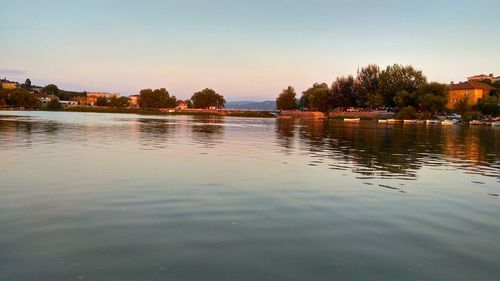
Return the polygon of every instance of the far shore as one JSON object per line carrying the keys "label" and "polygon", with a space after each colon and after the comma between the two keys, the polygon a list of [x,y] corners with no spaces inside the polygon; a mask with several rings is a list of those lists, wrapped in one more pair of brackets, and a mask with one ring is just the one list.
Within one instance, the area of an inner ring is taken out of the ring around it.
{"label": "far shore", "polygon": [[[101,107],[95,107],[73,106],[61,110],[53,111],[54,112],[78,112],[101,113],[112,113],[129,114],[152,115],[180,115],[203,116],[219,116],[240,117],[263,118],[274,118],[275,116],[271,112],[267,111],[225,110],[227,109],[215,110],[172,110],[172,111],[163,109],[143,108],[123,108]],[[8,108],[0,108],[0,110],[7,111],[25,111],[21,110]],[[52,111],[42,109],[39,111]]]}

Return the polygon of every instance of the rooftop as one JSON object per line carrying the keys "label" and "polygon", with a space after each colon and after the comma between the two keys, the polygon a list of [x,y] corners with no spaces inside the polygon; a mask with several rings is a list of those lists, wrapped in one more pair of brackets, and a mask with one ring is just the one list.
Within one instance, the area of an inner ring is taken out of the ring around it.
{"label": "rooftop", "polygon": [[459,90],[476,89],[480,89],[488,91],[490,91],[496,88],[494,88],[485,83],[476,81],[465,81],[467,82],[462,82],[454,84],[451,84],[450,87],[451,90]]}

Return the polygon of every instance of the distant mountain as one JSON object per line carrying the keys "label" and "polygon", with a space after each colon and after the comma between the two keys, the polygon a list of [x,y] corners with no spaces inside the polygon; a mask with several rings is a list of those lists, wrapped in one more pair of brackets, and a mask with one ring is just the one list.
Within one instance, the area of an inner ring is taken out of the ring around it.
{"label": "distant mountain", "polygon": [[254,101],[234,101],[232,102],[226,102],[225,107],[225,108],[230,109],[236,109],[255,110],[274,110],[276,107],[275,101],[264,101],[260,102]]}

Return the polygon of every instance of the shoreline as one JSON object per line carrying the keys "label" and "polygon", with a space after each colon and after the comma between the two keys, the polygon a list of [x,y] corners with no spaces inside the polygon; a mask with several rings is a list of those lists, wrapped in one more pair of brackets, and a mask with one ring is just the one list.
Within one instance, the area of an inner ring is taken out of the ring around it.
{"label": "shoreline", "polygon": [[223,110],[219,112],[215,111],[180,111],[168,112],[160,109],[128,108],[93,107],[75,107],[77,106],[59,110],[48,110],[44,109],[34,110],[21,110],[5,108],[0,108],[1,111],[39,111],[62,112],[71,112],[94,113],[104,113],[127,114],[150,115],[179,115],[202,116],[243,117],[252,118],[276,118],[271,112],[265,111],[231,111]]}

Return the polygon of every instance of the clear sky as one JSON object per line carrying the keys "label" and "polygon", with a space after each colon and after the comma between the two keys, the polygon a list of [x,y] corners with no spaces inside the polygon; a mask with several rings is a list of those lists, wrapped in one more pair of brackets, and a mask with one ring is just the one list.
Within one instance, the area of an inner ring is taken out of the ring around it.
{"label": "clear sky", "polygon": [[500,0],[468,1],[458,0],[376,1],[265,0],[261,1],[213,0],[143,1],[67,0],[14,1],[0,0],[0,76],[20,81],[28,77],[37,85],[54,83],[65,89],[119,92],[124,95],[132,94],[143,88],[164,87],[179,98],[189,98],[193,92],[209,87],[224,95],[227,100],[259,100],[274,99],[284,87],[291,85],[300,93],[315,82],[332,82],[336,76],[354,74],[358,66],[375,63],[383,67],[391,63],[411,64],[423,70],[430,80],[444,82],[464,80],[468,76],[481,73],[500,75]]}

